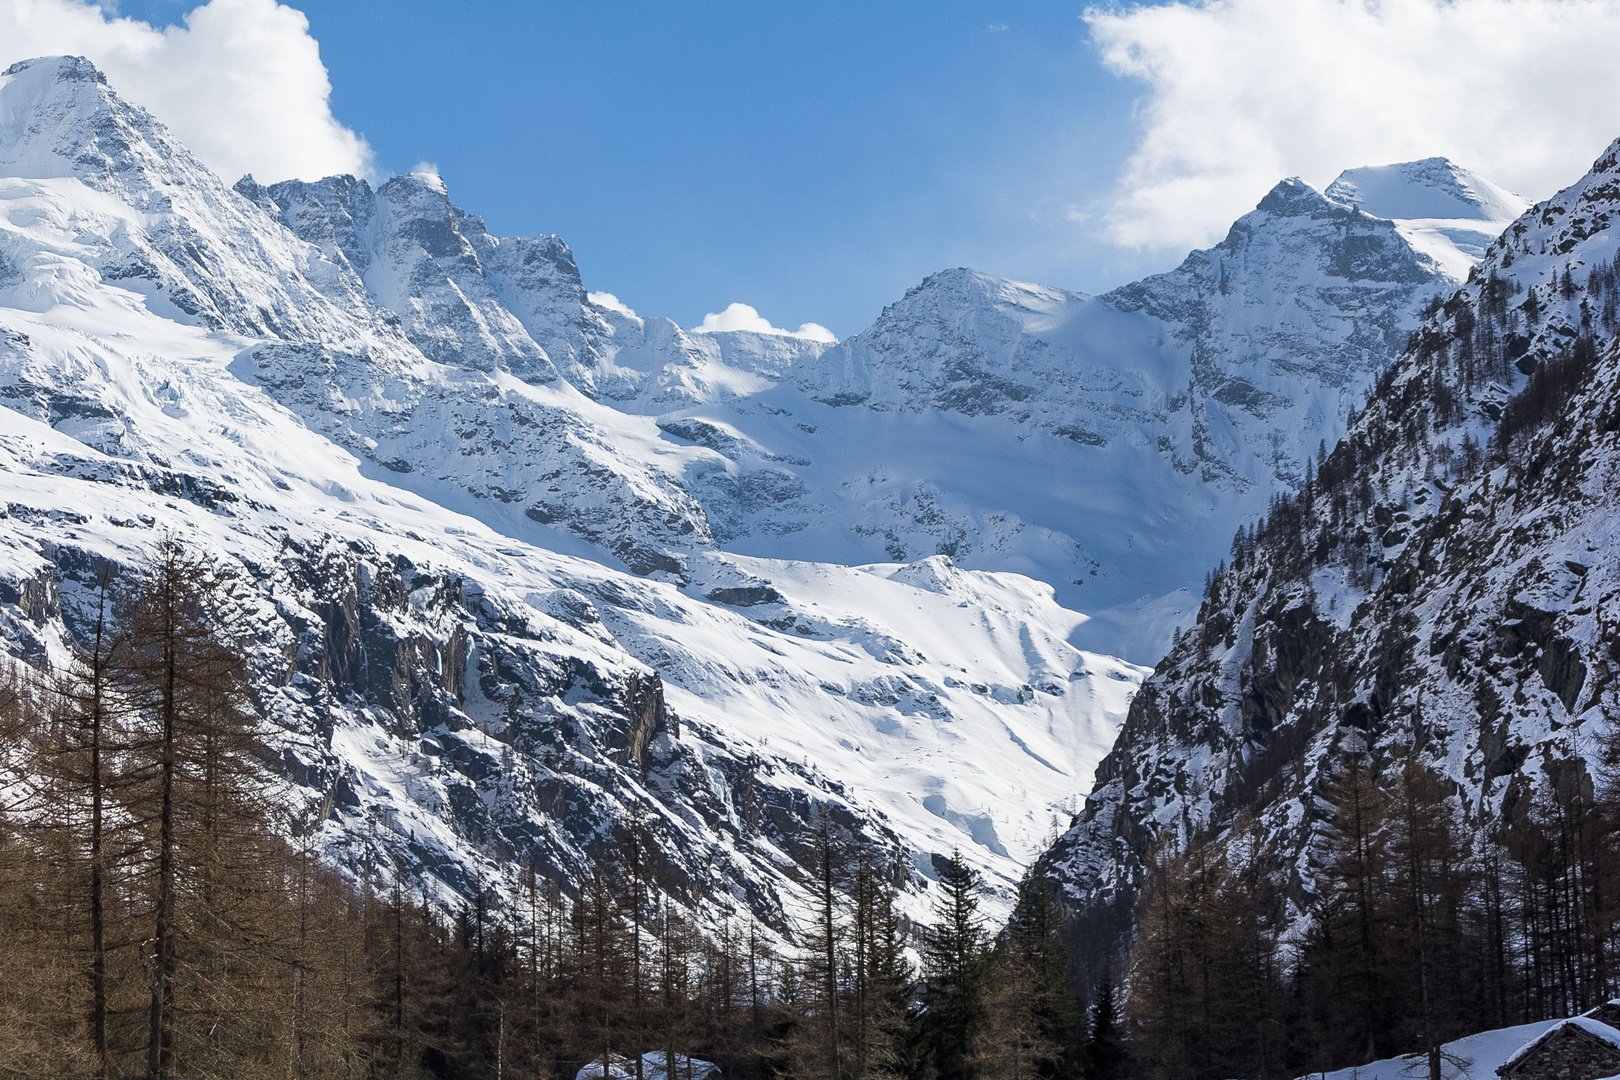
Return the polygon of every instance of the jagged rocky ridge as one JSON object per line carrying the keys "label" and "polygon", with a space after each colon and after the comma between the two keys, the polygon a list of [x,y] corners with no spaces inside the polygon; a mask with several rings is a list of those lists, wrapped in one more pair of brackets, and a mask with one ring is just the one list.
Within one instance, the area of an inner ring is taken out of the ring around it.
{"label": "jagged rocky ridge", "polygon": [[1079,903],[1100,910],[1131,895],[1156,840],[1197,833],[1218,843],[1240,812],[1254,815],[1291,870],[1290,899],[1302,920],[1324,857],[1331,786],[1347,755],[1366,750],[1387,761],[1414,749],[1423,765],[1450,781],[1469,820],[1510,831],[1551,783],[1592,783],[1597,746],[1620,709],[1620,374],[1615,259],[1620,243],[1620,146],[1617,142],[1578,183],[1526,211],[1491,245],[1463,288],[1431,309],[1398,362],[1378,380],[1366,406],[1299,496],[1275,502],[1264,522],[1234,540],[1232,564],[1212,576],[1198,619],[1144,684],[1079,816],[1039,865]]}
{"label": "jagged rocky ridge", "polygon": [[[568,247],[557,237],[499,238],[455,205],[437,175],[398,176],[377,188],[348,176],[264,186],[245,178],[236,189],[354,275],[424,353],[449,364],[516,375],[530,397],[576,389],[595,403],[559,402],[589,419],[592,467],[614,472],[619,454],[639,463],[620,481],[663,518],[619,537],[610,524],[622,501],[611,495],[599,512],[573,505],[593,481],[553,467],[537,491],[496,455],[460,484],[478,500],[465,508],[507,532],[540,521],[609,549],[634,570],[682,574],[687,552],[715,545],[760,556],[854,563],[944,554],[968,567],[1023,572],[1054,583],[1061,601],[1103,616],[1081,632],[1087,645],[1140,659],[1157,658],[1176,618],[1186,622],[1188,571],[1220,553],[1211,541],[1260,511],[1275,489],[1293,490],[1318,442],[1337,438],[1349,408],[1396,353],[1428,297],[1459,282],[1479,247],[1522,202],[1449,163],[1435,161],[1341,176],[1335,200],[1294,179],[1281,184],[1214,249],[1192,254],[1179,269],[1096,298],[955,269],[932,276],[883,313],[871,328],[836,346],[786,335],[691,332],[586,292]],[[444,469],[444,446],[415,446],[378,459],[419,488]],[[1357,211],[1369,199],[1429,214],[1442,202],[1450,218],[1404,222]],[[498,425],[458,427],[505,439]]]}

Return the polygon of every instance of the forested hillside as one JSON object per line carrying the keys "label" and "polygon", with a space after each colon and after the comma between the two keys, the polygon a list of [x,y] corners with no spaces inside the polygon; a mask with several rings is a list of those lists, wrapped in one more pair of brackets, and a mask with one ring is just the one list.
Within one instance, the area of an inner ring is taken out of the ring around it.
{"label": "forested hillside", "polygon": [[958,855],[939,864],[943,886],[933,925],[915,925],[896,910],[896,887],[881,858],[830,816],[816,822],[812,908],[789,949],[757,924],[675,906],[658,886],[673,866],[656,833],[637,822],[616,830],[586,881],[565,892],[560,877],[525,868],[517,897],[489,891],[450,912],[415,890],[401,865],[369,865],[346,877],[318,861],[314,818],[278,831],[279,795],[245,658],[238,652],[240,584],[223,563],[167,540],[144,566],[119,574],[104,567],[98,615],[64,671],[9,667],[0,701],[0,971],[0,1077],[569,1077],[590,1062],[643,1061],[715,1061],[730,1077],[1065,1076],[1089,1056],[1105,1063],[1118,1059],[1111,1004],[1102,1008],[1097,1040],[1068,990],[1058,908],[1044,885],[1027,878],[1007,933],[998,938],[979,911],[979,875]]}
{"label": "forested hillside", "polygon": [[1612,217],[1620,201],[1620,153],[1613,146],[1578,184],[1528,211],[1493,244],[1463,290],[1432,305],[1400,361],[1383,375],[1343,441],[1319,455],[1307,484],[1233,539],[1230,562],[1209,575],[1199,616],[1141,690],[1082,814],[1041,864],[1077,906],[1076,935],[1095,970],[1130,953],[1131,1003],[1147,1076],[1284,1076],[1436,1045],[1477,1028],[1570,1014],[1616,993],[1620,871],[1613,764],[1620,667],[1620,378]]}

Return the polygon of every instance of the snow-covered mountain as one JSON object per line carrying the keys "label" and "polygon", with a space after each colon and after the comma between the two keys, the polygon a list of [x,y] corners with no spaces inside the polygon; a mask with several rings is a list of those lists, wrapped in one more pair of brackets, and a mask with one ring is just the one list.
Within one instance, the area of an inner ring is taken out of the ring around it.
{"label": "snow-covered mountain", "polygon": [[1344,172],[1325,190],[1327,197],[1377,216],[1395,220],[1398,230],[1420,251],[1434,258],[1449,275],[1462,279],[1505,225],[1528,208],[1528,201],[1440,157],[1399,164],[1356,168]]}
{"label": "snow-covered mountain", "polygon": [[1620,354],[1615,265],[1620,248],[1620,145],[1617,141],[1576,184],[1524,213],[1491,243],[1463,288],[1433,308],[1397,364],[1379,379],[1363,411],[1302,494],[1278,505],[1208,590],[1197,621],[1146,681],[1080,815],[1041,865],[1081,903],[1103,903],[1131,891],[1157,838],[1194,832],[1219,844],[1238,815],[1253,815],[1291,870],[1290,898],[1303,919],[1325,860],[1332,787],[1350,754],[1387,764],[1411,754],[1457,793],[1458,809],[1483,837],[1504,836],[1549,805],[1553,791],[1592,791],[1600,741],[1619,714],[1620,568]]}
{"label": "snow-covered mountain", "polygon": [[[613,471],[615,459],[635,462],[622,482],[667,517],[617,537],[606,519],[563,506],[588,479],[568,476],[522,513],[608,548],[632,570],[683,573],[686,553],[714,545],[748,554],[850,564],[945,554],[966,567],[1024,573],[1052,583],[1060,600],[1094,616],[1078,633],[1085,646],[1151,663],[1193,611],[1186,589],[1221,555],[1234,529],[1299,482],[1317,445],[1337,439],[1349,409],[1400,349],[1429,297],[1456,286],[1477,254],[1449,242],[1510,221],[1524,202],[1477,176],[1438,160],[1347,172],[1324,195],[1298,180],[1283,181],[1212,250],[1192,253],[1180,268],[1096,298],[958,269],[931,276],[860,334],[834,347],[804,338],[743,332],[698,333],[592,300],[560,238],[500,239],[453,204],[438,176],[397,177],[376,190],[349,177],[261,186],[247,179],[237,189],[336,261],[348,263],[422,351],[447,363],[509,371],[534,384],[553,372],[610,411],[577,406],[603,450],[591,463]],[[1433,218],[1387,220],[1354,208],[1376,196],[1375,212],[1445,214],[1465,223],[1434,241]],[[441,447],[421,446],[400,461],[414,470],[443,471]],[[476,494],[515,504],[519,485],[461,483]],[[468,511],[512,529],[501,505],[468,506]],[[646,424],[627,417],[651,417],[662,439],[649,445]],[[628,501],[607,497],[608,516]]]}
{"label": "snow-covered mountain", "polygon": [[[352,184],[342,205],[365,226],[324,247],[301,240],[257,199],[229,189],[81,59],[17,64],[0,81],[0,454],[5,513],[0,519],[0,621],[9,650],[30,660],[58,659],[102,559],[126,565],[156,538],[171,533],[240,567],[255,679],[299,818],[319,825],[334,857],[354,870],[393,863],[442,896],[512,879],[522,858],[576,880],[625,821],[646,819],[669,863],[669,889],[715,914],[754,912],[784,934],[818,815],[874,840],[914,898],[934,873],[934,858],[961,847],[999,887],[1016,878],[1111,739],[1141,670],[1067,643],[1079,615],[1054,604],[1050,587],[1020,576],[963,571],[944,558],[853,568],[724,555],[706,538],[703,511],[676,480],[712,450],[666,439],[653,418],[609,408],[560,377],[585,361],[538,342],[433,228],[400,225],[434,190],[409,177],[380,202]],[[703,386],[705,364],[739,372],[738,346],[610,311],[591,332],[678,336],[692,348],[647,374],[645,397]],[[518,250],[502,289],[556,274],[577,281],[561,245],[539,240]],[[760,366],[785,360],[780,341],[748,345]],[[379,251],[410,270],[380,277]],[[384,281],[406,314],[381,306]],[[612,359],[591,354],[595,373],[612,373]]]}
{"label": "snow-covered mountain", "polygon": [[[964,566],[1018,571],[1054,583],[1059,599],[1092,615],[1077,641],[1146,663],[1161,655],[1175,623],[1189,623],[1196,604],[1185,591],[1223,554],[1235,529],[1302,481],[1315,449],[1338,439],[1348,413],[1404,344],[1426,301],[1461,282],[1446,268],[1468,260],[1454,248],[1445,263],[1413,245],[1404,222],[1376,218],[1291,179],[1280,184],[1214,248],[1191,254],[1179,268],[1096,297],[959,270],[935,274],[885,310],[873,326],[836,347],[802,357],[774,386],[716,398],[663,414],[660,426],[712,446],[729,464],[690,483],[728,548],[844,562],[946,553]],[[1384,185],[1387,201],[1421,204],[1435,175],[1418,169]],[[751,469],[776,475],[767,500],[732,497],[734,486]],[[1442,178],[1495,192],[1494,186],[1449,166]],[[1511,216],[1512,197],[1505,194],[1479,212]]]}
{"label": "snow-covered mountain", "polygon": [[[778,334],[695,332],[588,292],[562,239],[494,237],[431,175],[226,186],[84,60],[56,58],[14,65],[0,79],[0,631],[14,654],[58,659],[100,558],[125,565],[156,537],[171,532],[241,566],[258,686],[299,814],[319,821],[333,857],[354,869],[391,863],[447,894],[510,879],[522,857],[576,876],[630,818],[651,820],[682,898],[764,917],[784,933],[817,814],[874,839],[917,901],[942,855],[959,846],[1001,888],[1036,854],[1111,742],[1144,670],[1113,656],[1155,659],[1186,595],[1238,523],[1299,482],[1317,441],[1336,438],[1354,396],[1395,353],[1426,299],[1453,279],[1394,222],[1285,181],[1220,244],[1171,272],[1096,298],[956,270],[934,275],[841,345]],[[1432,169],[1384,185],[1420,202]],[[1448,167],[1467,191],[1497,190]]]}

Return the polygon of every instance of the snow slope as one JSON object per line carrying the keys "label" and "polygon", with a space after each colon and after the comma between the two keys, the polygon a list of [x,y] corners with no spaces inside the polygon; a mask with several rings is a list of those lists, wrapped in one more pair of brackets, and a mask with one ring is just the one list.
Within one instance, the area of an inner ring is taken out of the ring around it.
{"label": "snow slope", "polygon": [[[1455,1078],[1487,1078],[1495,1075],[1496,1068],[1511,1058],[1523,1047],[1560,1021],[1550,1020],[1482,1032],[1444,1044],[1442,1048],[1448,1058],[1442,1067],[1442,1075],[1448,1080]],[[1428,1064],[1424,1054],[1410,1054],[1328,1072],[1311,1074],[1299,1080],[1409,1080],[1413,1077],[1427,1075]]]}

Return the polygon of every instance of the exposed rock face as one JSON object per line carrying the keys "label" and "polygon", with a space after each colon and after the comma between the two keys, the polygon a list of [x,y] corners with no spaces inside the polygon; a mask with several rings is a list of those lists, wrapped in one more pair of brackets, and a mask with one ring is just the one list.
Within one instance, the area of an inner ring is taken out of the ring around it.
{"label": "exposed rock face", "polygon": [[[441,551],[417,541],[410,556],[385,531],[296,521],[278,528],[276,507],[245,498],[188,500],[160,474],[80,451],[42,425],[0,437],[13,500],[0,520],[0,639],[12,654],[35,663],[63,662],[68,635],[85,632],[103,570],[139,560],[143,544],[169,530],[213,551],[238,574],[228,600],[238,614],[274,766],[290,785],[282,790],[292,828],[316,828],[333,860],[353,874],[404,878],[444,903],[510,885],[521,866],[532,865],[568,885],[588,875],[629,819],[644,823],[666,864],[660,881],[681,904],[705,903],[716,917],[750,915],[785,935],[797,885],[782,852],[808,857],[817,805],[845,828],[878,844],[896,881],[917,888],[905,842],[870,808],[849,803],[826,779],[703,723],[683,723],[668,706],[662,681],[609,635],[579,585],[613,596],[612,576],[538,593],[515,593],[466,549]],[[66,490],[91,511],[69,515],[45,509]]]}
{"label": "exposed rock face", "polygon": [[[398,316],[407,336],[426,356],[443,364],[487,371],[504,370],[530,382],[549,382],[558,376],[549,358],[497,296],[486,273],[485,261],[495,249],[479,218],[470,217],[449,201],[446,187],[437,176],[414,174],[394,178],[374,192],[368,183],[343,175],[312,183],[289,181],[261,188],[249,177],[238,183],[235,190],[263,205],[302,238],[320,246],[331,259],[348,264],[380,304]],[[570,271],[573,262],[557,238],[538,238],[553,241]]]}
{"label": "exposed rock face", "polygon": [[1612,147],[1577,184],[1527,211],[1491,246],[1467,285],[1432,311],[1397,364],[1380,379],[1363,412],[1299,498],[1281,503],[1212,583],[1196,623],[1145,684],[1081,814],[1041,864],[1081,902],[1101,903],[1131,891],[1155,837],[1199,831],[1218,840],[1240,811],[1256,816],[1295,872],[1294,898],[1303,910],[1319,861],[1328,786],[1347,748],[1388,759],[1411,751],[1454,785],[1471,820],[1511,826],[1567,770],[1588,776],[1596,741],[1620,714],[1620,563],[1620,369],[1613,264],[1620,239],[1610,227],[1620,206],[1620,154]]}
{"label": "exposed rock face", "polygon": [[[1286,490],[1298,486],[1319,441],[1338,435],[1338,421],[1403,346],[1423,302],[1449,283],[1432,260],[1411,248],[1392,221],[1376,218],[1327,198],[1297,179],[1281,182],[1212,249],[1193,253],[1174,271],[1123,287],[1103,298],[1121,310],[1145,312],[1167,323],[1173,338],[1187,347],[1191,372],[1185,408],[1192,412],[1193,443],[1184,450],[1207,479],[1252,480],[1255,471],[1234,460],[1212,433],[1231,426],[1245,451]],[[1323,405],[1329,406],[1334,420],[1324,424]]]}

